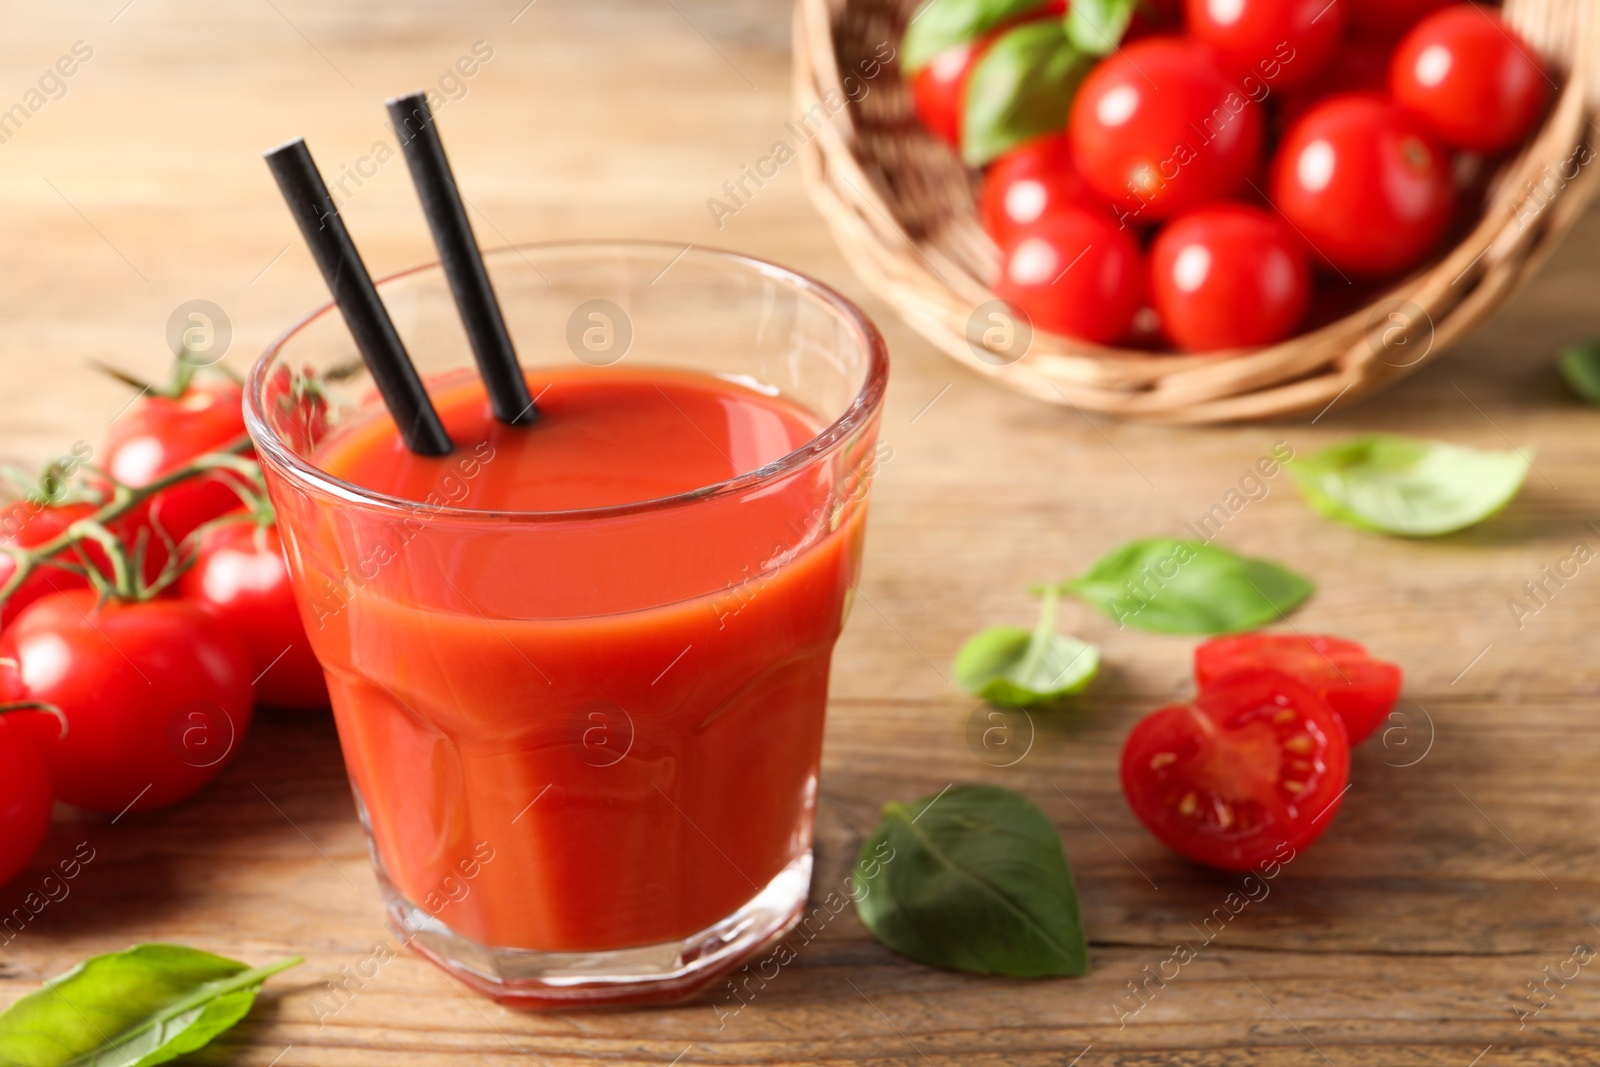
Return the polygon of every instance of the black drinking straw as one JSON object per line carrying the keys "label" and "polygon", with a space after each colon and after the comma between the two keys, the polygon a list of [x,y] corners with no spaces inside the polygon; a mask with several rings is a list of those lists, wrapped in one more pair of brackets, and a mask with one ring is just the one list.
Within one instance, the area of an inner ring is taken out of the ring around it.
{"label": "black drinking straw", "polygon": [[524,425],[538,420],[539,412],[530,395],[429,106],[423,91],[389,100],[386,104],[413,180],[496,418],[507,425]]}
{"label": "black drinking straw", "polygon": [[445,455],[452,451],[453,444],[437,414],[316,167],[303,139],[297,138],[266,152],[264,157],[375,382],[409,450],[422,455]]}

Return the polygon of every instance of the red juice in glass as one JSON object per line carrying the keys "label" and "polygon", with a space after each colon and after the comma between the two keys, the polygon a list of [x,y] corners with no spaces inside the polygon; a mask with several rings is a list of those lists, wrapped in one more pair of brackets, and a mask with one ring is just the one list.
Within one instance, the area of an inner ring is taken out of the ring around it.
{"label": "red juice in glass", "polygon": [[535,1004],[619,1003],[689,995],[783,932],[805,906],[829,666],[859,563],[886,362],[880,338],[862,315],[834,292],[777,267],[717,252],[643,244],[526,246],[486,257],[542,418],[530,428],[498,425],[468,361],[442,275],[425,267],[379,286],[457,448],[444,458],[409,454],[365,379],[336,376],[324,411],[294,400],[293,374],[347,364],[354,349],[336,313],[326,308],[287,334],[257,363],[246,412],[278,514],[308,631],[328,679],[342,746],[393,926],[417,949],[488,994]]}

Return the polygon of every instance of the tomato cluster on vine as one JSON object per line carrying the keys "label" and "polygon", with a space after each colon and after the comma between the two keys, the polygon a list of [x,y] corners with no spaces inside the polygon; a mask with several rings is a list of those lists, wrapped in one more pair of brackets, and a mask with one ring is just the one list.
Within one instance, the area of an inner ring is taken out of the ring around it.
{"label": "tomato cluster on vine", "polygon": [[918,118],[983,174],[978,215],[1001,251],[993,289],[1041,329],[1099,344],[1214,353],[1270,344],[1313,328],[1436,256],[1473,202],[1472,187],[1486,160],[1525,142],[1546,106],[1553,82],[1532,49],[1492,6],[1436,0],[937,0],[921,9],[907,31],[903,60]]}
{"label": "tomato cluster on vine", "polygon": [[[0,884],[24,868],[45,837],[54,801],[114,815],[157,809],[185,799],[210,781],[235,753],[258,704],[295,709],[327,707],[327,688],[299,615],[279,534],[245,431],[241,384],[218,369],[199,370],[180,360],[171,384],[161,389],[134,381],[141,393],[113,420],[99,453],[82,442],[25,489],[13,474],[10,498],[0,505]],[[314,421],[323,403],[318,389],[284,387],[275,394]]]}

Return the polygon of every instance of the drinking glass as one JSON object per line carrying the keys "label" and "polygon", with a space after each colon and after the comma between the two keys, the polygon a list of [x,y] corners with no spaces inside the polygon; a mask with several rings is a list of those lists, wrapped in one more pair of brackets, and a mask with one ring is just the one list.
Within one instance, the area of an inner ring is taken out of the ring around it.
{"label": "drinking glass", "polygon": [[[818,433],[797,450],[726,481],[667,498],[564,512],[485,511],[460,506],[470,482],[494,459],[464,440],[425,500],[400,499],[343,480],[330,447],[344,431],[388,419],[336,307],[319,308],[273,343],[251,370],[245,414],[277,514],[303,619],[327,678],[344,757],[390,923],[404,942],[482,992],[520,1004],[563,1006],[676,999],[696,992],[783,934],[805,909],[830,660],[858,572],[888,359],[881,336],[862,312],[830,288],[772,263],[701,247],[638,242],[581,242],[507,247],[484,257],[531,388],[543,370],[694,372],[741,384],[810,414]],[[475,372],[444,274],[435,263],[385,279],[378,288],[430,392],[463,386]]]}

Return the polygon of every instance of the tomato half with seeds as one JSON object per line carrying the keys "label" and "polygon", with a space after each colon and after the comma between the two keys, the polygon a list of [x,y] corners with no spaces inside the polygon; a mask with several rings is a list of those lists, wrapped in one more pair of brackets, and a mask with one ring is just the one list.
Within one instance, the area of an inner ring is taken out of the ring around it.
{"label": "tomato half with seeds", "polygon": [[1285,846],[1297,852],[1317,839],[1331,822],[1348,784],[1349,745],[1337,716],[1315,691],[1281,672],[1258,670],[1234,675],[1201,693],[1192,703],[1162,707],[1143,718],[1132,730],[1122,752],[1121,776],[1124,792],[1135,815],[1160,841],[1196,862],[1220,869],[1242,871],[1282,857]]}
{"label": "tomato half with seeds", "polygon": [[1231,675],[1264,667],[1291,675],[1319,693],[1344,723],[1349,741],[1353,746],[1373,734],[1397,701],[1404,675],[1398,665],[1376,658],[1361,644],[1337,637],[1322,635],[1246,633],[1215,638],[1200,645],[1195,651],[1195,674],[1202,691]]}

